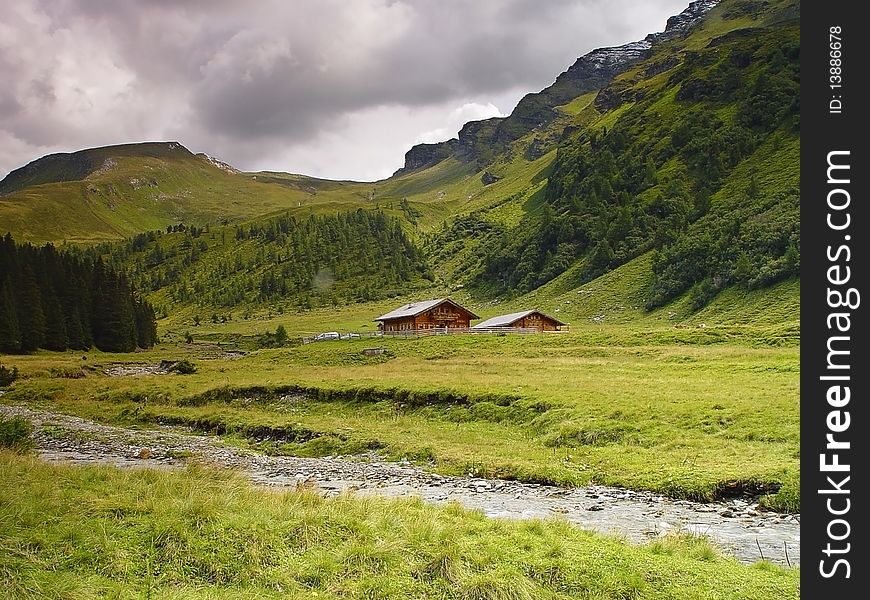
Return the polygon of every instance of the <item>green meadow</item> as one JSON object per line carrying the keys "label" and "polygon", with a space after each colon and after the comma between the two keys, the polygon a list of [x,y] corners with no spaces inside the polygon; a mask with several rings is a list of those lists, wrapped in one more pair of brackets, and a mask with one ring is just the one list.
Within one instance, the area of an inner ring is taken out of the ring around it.
{"label": "green meadow", "polygon": [[[570,486],[594,483],[657,491],[675,497],[713,501],[740,485],[766,492],[763,503],[770,510],[799,511],[799,348],[779,327],[706,325],[613,326],[575,325],[572,332],[528,335],[458,335],[403,339],[367,338],[299,344],[299,330],[357,330],[382,307],[363,304],[338,312],[333,321],[319,311],[298,320],[291,314],[199,326],[192,344],[165,344],[130,356],[95,352],[41,353],[4,360],[18,368],[22,376],[0,401],[36,403],[106,422],[145,426],[160,423],[186,424],[205,432],[223,432],[266,452],[300,455],[346,454],[374,449],[391,458],[407,457],[441,473],[482,475]],[[197,366],[196,374],[107,377],[103,370],[116,363],[150,363],[188,358]],[[249,350],[240,359],[223,351],[256,346],[258,328],[268,329],[273,324],[286,324],[290,347]],[[384,347],[382,356],[364,356],[363,348]],[[268,442],[257,441],[264,426],[273,434]]]}

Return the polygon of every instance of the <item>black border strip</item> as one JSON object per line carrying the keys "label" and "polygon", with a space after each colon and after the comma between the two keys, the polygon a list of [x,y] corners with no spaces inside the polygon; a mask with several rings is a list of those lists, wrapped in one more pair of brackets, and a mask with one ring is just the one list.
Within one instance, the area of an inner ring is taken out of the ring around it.
{"label": "black border strip", "polygon": [[842,599],[865,597],[869,572],[866,548],[870,543],[862,514],[868,509],[867,495],[868,479],[865,465],[867,425],[867,311],[866,280],[870,262],[865,243],[870,230],[867,208],[868,149],[867,113],[870,108],[863,80],[868,72],[867,25],[858,15],[862,2],[801,2],[801,366],[801,584],[803,597]]}

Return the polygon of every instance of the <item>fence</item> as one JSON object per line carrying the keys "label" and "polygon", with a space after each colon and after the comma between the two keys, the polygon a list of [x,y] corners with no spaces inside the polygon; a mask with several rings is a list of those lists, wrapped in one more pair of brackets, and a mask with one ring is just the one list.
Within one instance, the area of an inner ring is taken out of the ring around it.
{"label": "fence", "polygon": [[[529,334],[541,333],[540,329],[534,328],[489,327],[482,328],[472,327],[468,328],[449,328],[415,329],[396,331],[382,331],[352,332],[341,334],[341,339],[371,338],[377,337],[398,338],[415,338],[442,335],[454,335],[461,334],[484,335]],[[313,337],[302,337],[302,343],[306,344],[316,341],[329,341],[327,340],[317,340]],[[547,331],[543,333],[559,333]]]}

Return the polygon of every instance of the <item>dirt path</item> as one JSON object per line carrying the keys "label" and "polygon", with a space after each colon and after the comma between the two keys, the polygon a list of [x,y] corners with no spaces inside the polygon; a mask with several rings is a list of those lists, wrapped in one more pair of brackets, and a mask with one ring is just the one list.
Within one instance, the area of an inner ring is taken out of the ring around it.
{"label": "dirt path", "polygon": [[458,502],[467,508],[478,509],[493,518],[545,518],[557,515],[584,528],[621,535],[635,543],[648,542],[651,538],[677,530],[705,535],[725,552],[748,564],[763,558],[776,563],[799,565],[800,517],[760,511],[755,503],[741,500],[706,504],[668,499],[653,493],[597,486],[573,489],[479,478],[438,476],[407,463],[386,462],[375,455],[332,458],[272,457],[222,444],[220,437],[196,435],[180,428],[137,430],[103,425],[75,417],[25,407],[0,405],[0,414],[24,416],[34,422],[36,447],[44,460],[88,464],[103,463],[123,467],[180,468],[189,460],[242,471],[259,485],[292,486],[305,482],[315,485],[328,496],[351,490],[358,495],[378,495],[390,497],[419,496],[430,503]]}

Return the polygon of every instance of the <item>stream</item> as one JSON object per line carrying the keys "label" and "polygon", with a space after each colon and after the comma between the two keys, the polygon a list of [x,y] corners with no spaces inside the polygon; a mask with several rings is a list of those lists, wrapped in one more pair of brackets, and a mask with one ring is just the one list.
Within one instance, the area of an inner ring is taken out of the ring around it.
{"label": "stream", "polygon": [[748,564],[764,559],[777,564],[797,566],[800,561],[800,516],[762,511],[754,500],[740,499],[709,503],[675,500],[650,492],[641,492],[603,486],[568,488],[471,477],[442,476],[405,462],[387,462],[373,453],[358,456],[313,458],[270,456],[224,444],[219,436],[200,436],[177,426],[140,430],[104,425],[80,418],[24,406],[0,405],[0,416],[22,416],[33,422],[36,450],[45,461],[81,464],[107,464],[123,468],[151,468],[180,469],[189,461],[238,470],[258,485],[292,487],[311,484],[328,497],[349,491],[359,496],[418,497],[435,504],[456,502],[469,509],[478,509],[489,517],[515,519],[562,518],[585,529],[621,536],[634,543],[646,543],[670,532],[687,532],[705,536],[724,553]]}

